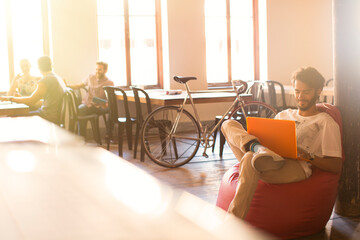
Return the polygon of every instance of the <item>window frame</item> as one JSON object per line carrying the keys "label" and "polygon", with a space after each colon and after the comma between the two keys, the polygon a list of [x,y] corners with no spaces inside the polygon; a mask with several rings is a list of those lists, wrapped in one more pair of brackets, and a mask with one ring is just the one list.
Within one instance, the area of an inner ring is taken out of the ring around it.
{"label": "window frame", "polygon": [[[8,62],[9,80],[9,84],[11,84],[11,80],[15,78],[15,70],[14,55],[13,36],[13,32],[12,15],[11,0],[5,0],[6,16],[6,31],[7,39],[6,37],[7,42]],[[41,10],[42,28],[43,50],[42,54],[50,56],[50,40],[49,35],[50,31],[49,27],[48,4],[48,0],[41,0]],[[4,89],[6,93],[7,90]],[[3,90],[0,91],[3,92]]]}
{"label": "window frame", "polygon": [[[154,0],[155,8],[155,44],[156,48],[157,80],[157,84],[153,85],[144,85],[143,87],[147,89],[163,88],[164,84],[163,83],[163,65],[162,36],[161,5],[161,0]],[[125,57],[126,67],[125,65],[126,73],[126,85],[122,86],[120,85],[118,86],[128,90],[133,85],[131,81],[131,65],[130,42],[130,26],[129,22],[130,17],[129,12],[129,0],[124,0],[123,5],[124,3],[124,28],[125,34],[124,32],[125,50]],[[100,56],[99,40],[99,36],[97,36],[98,46],[98,60]],[[97,20],[99,16],[107,16],[105,15],[99,15],[97,12]],[[100,1],[102,0],[98,0],[96,1]]]}
{"label": "window frame", "polygon": [[[232,60],[231,51],[231,28],[230,5],[230,0],[226,0],[226,7],[227,41],[227,49],[228,77],[228,81],[226,82],[212,83],[208,83],[208,88],[215,88],[228,87],[232,85],[231,81],[232,79],[232,63],[231,58]],[[253,48],[254,56],[254,80],[258,80],[260,76],[260,72],[259,49],[259,27],[258,4],[258,0],[252,0],[253,12],[253,42],[254,50]]]}

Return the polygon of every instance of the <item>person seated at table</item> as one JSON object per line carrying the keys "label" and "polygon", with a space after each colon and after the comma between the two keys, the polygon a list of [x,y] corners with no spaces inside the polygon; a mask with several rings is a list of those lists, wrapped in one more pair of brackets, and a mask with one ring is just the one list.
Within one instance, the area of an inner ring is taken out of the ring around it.
{"label": "person seated at table", "polygon": [[[79,105],[79,112],[78,110],[79,115],[87,115],[96,114],[101,115],[106,113],[109,111],[107,105],[105,93],[103,89],[104,86],[114,86],[114,83],[106,75],[108,68],[108,64],[99,60],[96,65],[95,73],[91,74],[87,77],[79,84],[67,84],[67,87],[74,89],[86,88],[87,90],[86,94],[83,100],[82,104]],[[80,135],[85,136],[86,127],[82,122],[80,125]]]}
{"label": "person seated at table", "polygon": [[6,96],[0,97],[0,101],[9,101],[17,103],[22,103],[27,105],[32,106],[38,102],[43,99],[42,105],[39,109],[30,112],[29,115],[38,115],[45,119],[58,124],[59,120],[62,102],[63,97],[65,90],[65,84],[63,80],[56,74],[52,70],[52,63],[51,59],[47,56],[43,56],[38,59],[38,67],[40,71],[43,76],[38,82],[36,90],[29,96],[18,97],[12,96]]}
{"label": "person seated at table", "polygon": [[26,59],[22,59],[21,61],[20,59],[20,65],[21,73],[17,74],[13,80],[12,81],[8,93],[7,91],[7,96],[30,96],[35,90],[36,89],[38,80],[40,80],[40,77],[32,76],[30,72],[31,66],[30,62]]}
{"label": "person seated at table", "polygon": [[317,111],[316,103],[324,86],[324,78],[315,68],[309,67],[306,68],[301,68],[293,74],[292,79],[295,92],[294,93],[298,109],[287,109],[277,114],[275,118],[295,121],[296,125],[297,146],[299,150],[299,156],[309,161],[304,161],[289,159],[285,159],[263,146],[258,142],[257,138],[247,133],[243,128],[241,124],[236,121],[232,120],[225,121],[222,126],[222,130],[233,152],[240,163],[239,168],[239,179],[235,195],[227,211],[244,220],[249,209],[259,179],[272,184],[279,184],[296,182],[304,180],[310,177],[312,173],[312,168],[316,167],[324,171],[335,173],[340,173],[342,166],[342,158],[341,136],[339,126],[328,113]]}

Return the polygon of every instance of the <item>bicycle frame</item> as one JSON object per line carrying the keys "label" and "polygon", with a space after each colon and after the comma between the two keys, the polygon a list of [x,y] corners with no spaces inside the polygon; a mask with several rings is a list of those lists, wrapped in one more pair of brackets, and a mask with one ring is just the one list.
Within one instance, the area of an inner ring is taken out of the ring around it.
{"label": "bicycle frame", "polygon": [[[173,134],[177,127],[184,109],[186,102],[189,98],[193,111],[194,111],[196,121],[199,125],[201,134],[200,133],[200,138],[188,138],[190,139],[202,141],[204,144],[204,150],[202,155],[207,158],[208,156],[206,153],[210,136],[211,136],[220,125],[222,123],[226,116],[228,116],[230,111],[234,109],[236,105],[241,106],[241,108],[244,104],[244,101],[236,90],[237,89],[227,90],[216,90],[194,91],[190,91],[190,89],[187,83],[184,83],[186,90],[187,93],[182,104],[180,106],[180,110],[176,117],[175,122],[170,132],[171,136]],[[196,93],[213,93],[215,92],[221,92],[234,93],[238,94],[236,95],[234,100],[230,107],[226,110],[219,122],[209,131],[208,131],[207,127],[204,128],[201,122],[201,120],[198,114],[197,109],[194,102],[192,97],[191,94]]]}

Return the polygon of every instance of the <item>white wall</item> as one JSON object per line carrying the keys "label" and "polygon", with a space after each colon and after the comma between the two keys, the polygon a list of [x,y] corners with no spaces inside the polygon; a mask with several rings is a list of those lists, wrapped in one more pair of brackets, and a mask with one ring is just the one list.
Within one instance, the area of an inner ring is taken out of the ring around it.
{"label": "white wall", "polygon": [[96,0],[50,0],[51,19],[53,56],[54,70],[61,76],[71,83],[79,82],[90,73],[95,72],[95,64],[97,60],[97,39]]}
{"label": "white wall", "polygon": [[316,68],[323,74],[326,79],[333,77],[332,36],[332,0],[268,0],[268,9],[267,13],[268,29],[268,79],[278,81],[290,85],[290,77],[293,71],[302,66],[312,66]]}
{"label": "white wall", "polygon": [[174,75],[191,76],[195,76],[199,79],[196,81],[192,81],[191,85],[193,89],[207,89],[206,76],[206,60],[205,37],[204,0],[168,0],[168,22],[169,44],[170,85],[171,89],[174,89],[182,87],[171,79]]}

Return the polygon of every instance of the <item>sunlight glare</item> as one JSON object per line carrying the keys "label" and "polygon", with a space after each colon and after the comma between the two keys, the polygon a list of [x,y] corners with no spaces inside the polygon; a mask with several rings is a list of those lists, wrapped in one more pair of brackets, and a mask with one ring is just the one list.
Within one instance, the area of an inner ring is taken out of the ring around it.
{"label": "sunlight glare", "polygon": [[123,15],[124,13],[124,1],[122,0],[98,0],[97,3],[97,14],[101,16],[102,15]]}
{"label": "sunlight glare", "polygon": [[223,223],[223,219],[220,218],[220,213],[215,205],[205,204],[203,200],[186,192],[183,192],[176,206],[176,210],[178,213],[199,226],[211,232],[216,232]]}
{"label": "sunlight glare", "polygon": [[40,73],[37,68],[37,59],[44,54],[43,43],[42,18],[42,7],[41,0],[11,0],[12,26],[13,41],[14,51],[14,62],[15,74],[20,73],[20,68],[19,63],[21,59],[25,58],[30,60],[32,66],[31,70],[33,75],[40,76]]}
{"label": "sunlight glare", "polygon": [[6,17],[6,13],[5,2],[4,0],[0,0],[0,76],[2,80],[1,82],[0,80],[0,91],[6,91],[8,90],[10,81],[9,76],[8,57],[7,40]]}
{"label": "sunlight glare", "polygon": [[155,14],[155,1],[153,0],[130,0],[129,3],[129,14],[131,15],[146,16],[150,15],[154,16]]}
{"label": "sunlight glare", "polygon": [[154,178],[131,165],[121,162],[121,160],[116,158],[109,158],[109,154],[103,154],[100,156],[101,162],[105,165],[106,171],[106,183],[109,189],[118,201],[122,202],[132,210],[140,214],[150,214],[154,216],[158,216],[164,212],[168,205],[167,203],[169,196],[163,196],[159,183]]}
{"label": "sunlight glare", "polygon": [[34,170],[36,163],[35,157],[31,152],[23,150],[15,150],[10,152],[9,152],[6,158],[6,162],[10,169],[14,171],[15,172],[31,172]]}

